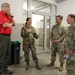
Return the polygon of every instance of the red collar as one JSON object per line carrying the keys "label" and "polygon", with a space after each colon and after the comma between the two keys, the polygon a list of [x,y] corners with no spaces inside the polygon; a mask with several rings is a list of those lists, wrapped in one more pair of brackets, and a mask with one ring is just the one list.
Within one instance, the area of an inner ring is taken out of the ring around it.
{"label": "red collar", "polygon": [[5,15],[8,15],[2,10],[1,9],[1,13]]}
{"label": "red collar", "polygon": [[11,20],[11,16],[7,14],[2,10],[1,9],[1,13],[5,16],[10,20]]}

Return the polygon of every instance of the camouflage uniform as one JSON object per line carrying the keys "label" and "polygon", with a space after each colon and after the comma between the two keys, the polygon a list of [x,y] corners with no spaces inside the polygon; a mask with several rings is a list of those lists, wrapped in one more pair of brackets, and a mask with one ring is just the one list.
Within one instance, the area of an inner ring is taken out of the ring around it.
{"label": "camouflage uniform", "polygon": [[60,25],[57,25],[57,24],[53,26],[51,32],[51,40],[57,40],[57,43],[56,44],[52,44],[52,50],[51,48],[52,52],[51,57],[51,62],[55,62],[56,58],[56,54],[58,51],[59,55],[60,64],[63,64],[64,62],[63,55],[64,57],[63,52],[63,41],[65,37],[65,30],[64,26]]}
{"label": "camouflage uniform", "polygon": [[74,53],[70,56],[69,57],[66,62],[66,75],[75,75],[75,24],[70,26],[69,25],[68,32],[66,40],[66,50],[68,54],[69,50],[72,50],[73,52]]}
{"label": "camouflage uniform", "polygon": [[[35,43],[34,37],[35,38],[36,38],[37,40],[38,36],[33,26],[29,27],[26,25],[23,27],[22,26],[21,32],[21,36],[23,39],[23,50],[25,54],[25,61],[28,62],[30,61],[29,56],[29,48],[31,50],[32,56],[34,61],[37,62],[38,60],[36,52]],[[30,28],[32,29],[32,32],[27,32],[27,29]]]}

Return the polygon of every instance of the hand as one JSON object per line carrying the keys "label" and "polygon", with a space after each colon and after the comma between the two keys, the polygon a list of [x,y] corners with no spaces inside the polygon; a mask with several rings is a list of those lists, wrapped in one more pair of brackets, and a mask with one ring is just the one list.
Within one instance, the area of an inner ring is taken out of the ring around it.
{"label": "hand", "polygon": [[32,32],[32,29],[27,29],[27,32]]}
{"label": "hand", "polygon": [[40,34],[40,32],[38,35],[39,38]]}
{"label": "hand", "polygon": [[5,28],[10,27],[14,24],[12,23],[5,23],[4,22],[3,27],[7,27]]}
{"label": "hand", "polygon": [[12,16],[12,13],[10,12],[9,11],[8,15]]}
{"label": "hand", "polygon": [[71,50],[68,51],[69,56],[72,56],[73,55],[73,51]]}
{"label": "hand", "polygon": [[66,54],[66,48],[63,48],[63,53]]}
{"label": "hand", "polygon": [[56,44],[58,42],[56,40],[52,40],[52,44]]}

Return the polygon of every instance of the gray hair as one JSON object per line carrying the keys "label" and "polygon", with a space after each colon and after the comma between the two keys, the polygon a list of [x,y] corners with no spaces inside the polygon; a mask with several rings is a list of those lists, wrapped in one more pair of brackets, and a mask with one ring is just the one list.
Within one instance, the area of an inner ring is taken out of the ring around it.
{"label": "gray hair", "polygon": [[1,5],[1,9],[2,8],[6,6],[10,6],[10,4],[8,3],[4,3]]}

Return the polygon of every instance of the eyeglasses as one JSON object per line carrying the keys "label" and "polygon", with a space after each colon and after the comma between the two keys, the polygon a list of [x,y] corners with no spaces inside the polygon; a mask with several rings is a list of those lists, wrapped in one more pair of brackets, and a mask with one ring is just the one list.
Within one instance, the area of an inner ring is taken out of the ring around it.
{"label": "eyeglasses", "polygon": [[10,8],[10,6],[6,6],[4,7]]}

